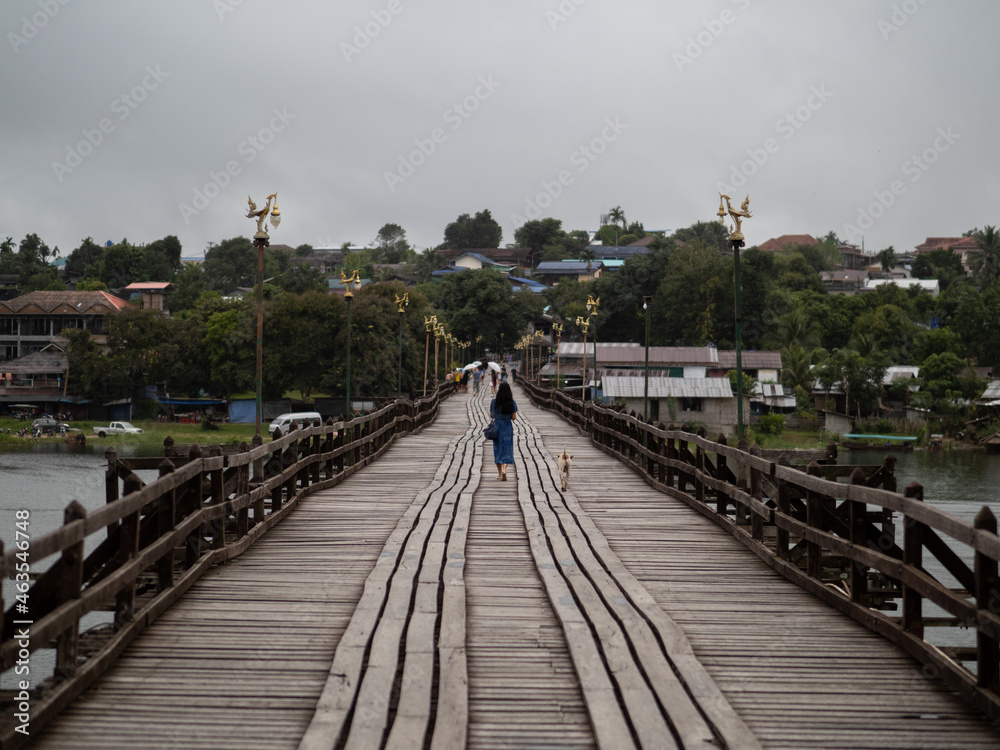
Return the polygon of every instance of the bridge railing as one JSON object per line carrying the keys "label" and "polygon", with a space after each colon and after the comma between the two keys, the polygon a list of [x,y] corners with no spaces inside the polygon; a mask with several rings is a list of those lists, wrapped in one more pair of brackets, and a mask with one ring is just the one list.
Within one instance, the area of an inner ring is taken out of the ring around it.
{"label": "bridge railing", "polygon": [[[4,551],[0,541],[0,575],[15,580],[15,600],[6,607],[0,599],[0,619],[2,672],[22,664],[26,675],[30,655],[38,649],[55,649],[54,673],[35,688],[0,697],[7,709],[0,725],[0,747],[15,747],[26,741],[17,714],[29,715],[32,735],[107,669],[125,647],[212,566],[236,557],[290,512],[300,499],[316,491],[332,487],[381,455],[396,438],[432,423],[442,399],[454,391],[454,383],[442,385],[432,396],[415,401],[399,399],[372,413],[346,421],[319,423],[274,436],[273,442],[248,447],[246,442],[224,456],[220,445],[209,448],[206,456],[199,445],[180,451],[167,438],[164,458],[119,458],[113,448],[107,452],[106,505],[89,513],[75,500],[65,510],[63,527]],[[90,613],[113,611],[113,622],[95,631],[82,632],[81,620]],[[156,470],[160,477],[147,485],[135,472]],[[55,556],[55,560],[41,574],[39,563]],[[30,705],[30,712],[18,712],[18,705]]]}
{"label": "bridge railing", "polygon": [[[798,468],[764,458],[756,447],[747,450],[728,445],[725,436],[710,441],[704,433],[646,423],[641,418],[571,398],[564,393],[526,382],[518,382],[537,405],[556,411],[589,435],[597,446],[630,466],[654,487],[681,500],[731,533],[777,572],[897,644],[924,664],[923,675],[941,678],[964,699],[995,720],[1000,719],[1000,539],[994,514],[985,505],[971,524],[923,502],[923,487],[913,482],[897,494],[891,455],[873,470],[814,462]],[[925,627],[960,627],[975,630],[975,647],[944,649],[925,640]],[[946,617],[924,616],[925,601],[946,611]],[[927,570],[932,557],[945,573],[937,578]],[[899,616],[886,615],[878,609],[898,609]],[[902,534],[897,534],[894,518],[901,522]]]}

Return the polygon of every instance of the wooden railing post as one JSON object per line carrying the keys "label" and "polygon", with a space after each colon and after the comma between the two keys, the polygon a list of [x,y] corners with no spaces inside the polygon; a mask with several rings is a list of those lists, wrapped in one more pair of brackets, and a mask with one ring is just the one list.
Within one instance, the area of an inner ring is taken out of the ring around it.
{"label": "wooden railing post", "polygon": [[[816,580],[822,580],[822,548],[820,544],[807,540],[806,549],[806,563],[807,575]],[[806,518],[807,524],[811,529],[822,530],[822,507],[819,493],[812,491],[807,491],[806,500]],[[817,461],[813,461],[807,466],[806,473],[811,476],[821,476],[821,468]]]}
{"label": "wooden railing post", "polygon": [[[727,457],[721,452],[716,454],[717,478],[720,482],[726,482],[728,477],[728,466]],[[716,512],[721,515],[725,516],[728,511],[728,498],[725,492],[721,489],[716,491]],[[720,433],[716,441],[719,446],[727,447],[727,440],[724,434]]]}
{"label": "wooden railing post", "polygon": [[[176,489],[162,494],[159,498],[157,509],[157,532],[159,538],[168,535],[174,530],[176,524]],[[174,553],[172,549],[157,562],[158,591],[163,592],[174,585]],[[158,473],[161,478],[166,476],[176,470],[173,462],[165,458],[159,465]]]}
{"label": "wooden railing post", "polygon": [[[337,456],[333,459],[335,471],[338,475],[343,472],[345,468],[345,454],[343,450],[346,439],[346,428],[342,426],[340,430],[338,430],[333,442],[333,447],[334,451],[339,451]],[[343,423],[343,414],[338,418],[338,422]]]}
{"label": "wooden railing post", "polygon": [[[202,485],[202,474],[200,471],[186,483],[185,496],[183,506],[182,517],[186,517],[192,514],[201,512],[203,494]],[[201,555],[201,546],[202,534],[200,525],[187,536],[185,543],[185,565],[188,570],[193,566]],[[189,462],[201,460],[202,456],[201,448],[197,445],[192,445],[189,450],[188,455]]]}
{"label": "wooden railing post", "polygon": [[[58,600],[60,604],[80,598],[83,584],[84,543],[82,538],[79,542],[69,546],[63,551],[60,563],[62,570],[60,575]],[[56,653],[56,676],[61,679],[66,679],[75,675],[77,670],[79,631],[79,618],[75,616],[72,622],[57,638]],[[77,501],[72,501],[64,511],[64,525],[86,517],[86,509]]]}
{"label": "wooden railing post", "polygon": [[[760,470],[755,467],[750,467],[749,472],[749,490],[750,494],[756,501],[763,501],[763,487],[762,478]],[[760,514],[751,510],[750,512],[751,524],[751,533],[754,540],[762,543],[764,534],[764,520]],[[751,456],[758,457],[761,455],[761,449],[756,443],[747,451]],[[744,444],[741,440],[741,450]]]}
{"label": "wooden railing post", "polygon": [[[923,534],[924,525],[910,517],[904,516],[903,541],[903,563],[910,571],[922,568]],[[902,625],[904,630],[922,639],[924,635],[924,626],[922,616],[922,597],[918,591],[903,583],[902,588]],[[924,497],[923,487],[918,482],[911,482],[904,490],[904,497],[922,502]]]}
{"label": "wooden railing post", "polygon": [[[242,461],[238,467],[236,495],[241,498],[247,496],[250,490],[250,464]],[[249,532],[249,506],[244,506],[237,512],[236,519],[236,530],[237,538],[242,538]],[[249,451],[249,447],[245,441],[239,444],[238,451],[240,455],[245,454]]]}
{"label": "wooden railing post", "polygon": [[[667,460],[672,461],[677,458],[676,438],[673,433],[676,429],[675,424],[671,423],[666,427],[670,434],[665,441],[664,453]],[[675,470],[673,465],[667,465],[665,471],[665,484],[669,487],[675,487]]]}
{"label": "wooden railing post", "polygon": [[[285,449],[281,455],[281,464],[283,472],[293,467],[297,462],[299,455],[299,440],[293,440]],[[290,501],[295,495],[300,471],[292,471],[284,484],[284,501]],[[297,424],[293,423],[289,432],[290,434],[294,431],[297,437],[299,433]]]}
{"label": "wooden railing post", "polygon": [[[110,504],[119,498],[118,469],[118,460],[116,448],[110,447],[105,451],[105,455],[107,462],[105,495],[106,493],[106,503]],[[113,532],[113,526],[109,525],[106,530],[107,536],[110,538]]]}
{"label": "wooden railing post", "polygon": [[[742,461],[738,461],[736,469],[735,482],[737,487],[742,490],[749,492],[749,472],[748,465]],[[735,512],[736,524],[745,526],[753,523],[751,518],[752,514],[750,507],[744,504],[736,503]],[[749,445],[745,436],[738,441],[737,445],[737,449],[745,453],[749,452]]]}
{"label": "wooden railing post", "polygon": [[[140,508],[136,511],[123,517],[120,526],[120,540],[117,567],[121,568],[137,555],[139,546]],[[116,596],[116,605],[114,621],[116,631],[132,619],[134,613],[136,582],[133,578]],[[142,483],[138,476],[131,474],[124,480],[124,496],[127,497],[142,488]]]}
{"label": "wooden railing post", "polygon": [[[705,485],[703,480],[703,476],[705,471],[705,451],[700,442],[696,444],[695,457],[695,468],[697,473],[694,476],[695,494],[696,500],[700,503],[705,503]],[[706,433],[704,427],[699,427],[696,436],[704,438]]]}
{"label": "wooden railing post", "polygon": [[[324,437],[319,431],[311,437],[311,447],[310,454],[314,456],[319,456],[322,451],[322,445]],[[320,481],[321,471],[321,466],[319,460],[313,462],[310,468],[310,484],[315,484]],[[321,420],[316,419],[312,426],[316,428],[321,428],[322,424]]]}
{"label": "wooden railing post", "polygon": [[[264,484],[264,461],[263,457],[258,457],[252,463],[252,482],[254,486],[259,487]],[[262,496],[253,503],[253,521],[254,525],[260,523],[263,519],[265,512],[265,502]],[[261,435],[254,435],[251,441],[251,450],[260,447],[263,443]]]}
{"label": "wooden railing post", "polygon": [[[867,543],[867,506],[865,502],[847,499],[848,510],[850,541],[857,546],[864,547]],[[868,567],[853,558],[850,562],[849,584],[850,583],[851,600],[856,603],[863,603],[867,598],[867,579]],[[866,479],[864,471],[859,467],[853,471],[849,480],[852,485],[866,486]]]}
{"label": "wooden railing post", "polygon": [[[225,506],[226,500],[224,486],[224,468],[220,467],[210,471],[210,481],[211,491],[210,504],[214,511],[217,506]],[[210,523],[213,549],[220,549],[225,546],[225,528],[227,519],[224,515],[213,519]],[[221,446],[213,445],[209,449],[209,458],[218,458],[222,456]]]}
{"label": "wooden railing post", "polygon": [[[974,557],[975,594],[977,609],[1000,615],[1000,580],[998,580],[998,561],[977,550]],[[1000,642],[984,633],[982,628],[977,628],[977,686],[995,691],[1000,687]],[[988,506],[983,506],[974,519],[974,529],[996,535],[998,528],[996,517]]]}
{"label": "wooden railing post", "polygon": [[[785,480],[776,480],[777,490],[776,504],[779,512],[789,517],[791,513],[791,505],[790,496],[792,488]],[[780,560],[790,560],[790,535],[787,529],[778,526],[776,530],[776,554]],[[783,455],[778,465],[788,466],[788,460]]]}

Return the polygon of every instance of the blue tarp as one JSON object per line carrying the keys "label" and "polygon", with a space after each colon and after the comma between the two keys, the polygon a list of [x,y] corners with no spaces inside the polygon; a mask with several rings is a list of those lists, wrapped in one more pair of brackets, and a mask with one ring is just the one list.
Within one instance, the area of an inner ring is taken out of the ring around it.
{"label": "blue tarp", "polygon": [[229,405],[229,419],[230,423],[254,424],[256,420],[256,400],[232,400]]}
{"label": "blue tarp", "polygon": [[227,403],[224,399],[194,399],[172,398],[160,398],[158,402],[168,405],[203,406],[219,405]]}

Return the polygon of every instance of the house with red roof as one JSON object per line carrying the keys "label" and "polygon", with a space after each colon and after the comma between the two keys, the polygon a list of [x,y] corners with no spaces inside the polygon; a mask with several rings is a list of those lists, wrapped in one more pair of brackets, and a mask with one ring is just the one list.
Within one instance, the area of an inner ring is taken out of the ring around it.
{"label": "house with red roof", "polygon": [[811,246],[819,244],[819,241],[813,236],[806,234],[786,234],[776,238],[772,238],[761,244],[757,248],[763,251],[779,252],[791,249],[795,245],[806,245]]}
{"label": "house with red roof", "polygon": [[979,252],[980,249],[974,237],[928,237],[924,242],[914,248],[920,254],[930,253],[938,249],[950,249],[961,257],[963,267],[968,271],[970,270],[969,254]]}
{"label": "house with red roof", "polygon": [[0,362],[14,360],[45,349],[49,344],[58,343],[65,347],[65,342],[59,334],[67,328],[84,329],[89,331],[94,339],[103,349],[106,345],[105,323],[107,316],[131,306],[127,301],[103,291],[36,291],[8,300],[0,301]]}

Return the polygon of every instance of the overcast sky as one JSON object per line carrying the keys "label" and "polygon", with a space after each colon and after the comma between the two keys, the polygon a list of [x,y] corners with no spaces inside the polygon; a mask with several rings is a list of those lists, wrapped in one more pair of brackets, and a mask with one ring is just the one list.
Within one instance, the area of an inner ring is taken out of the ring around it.
{"label": "overcast sky", "polygon": [[173,233],[182,240],[185,256],[201,256],[209,243],[254,231],[245,214],[248,194],[260,205],[276,190],[284,223],[271,233],[272,244],[331,246],[370,243],[383,223],[399,223],[420,250],[441,243],[445,226],[459,215],[489,209],[502,226],[504,244],[525,219],[554,216],[568,229],[598,229],[600,214],[617,205],[649,230],[668,230],[715,218],[721,188],[739,202],[749,192],[753,216],[743,227],[749,246],[784,233],[838,234],[871,250],[908,250],[928,236],[945,236],[1000,222],[998,100],[1000,3],[995,0],[604,0],[285,0],[4,0],[0,8],[0,237],[36,233],[66,256],[83,239],[148,242]]}

